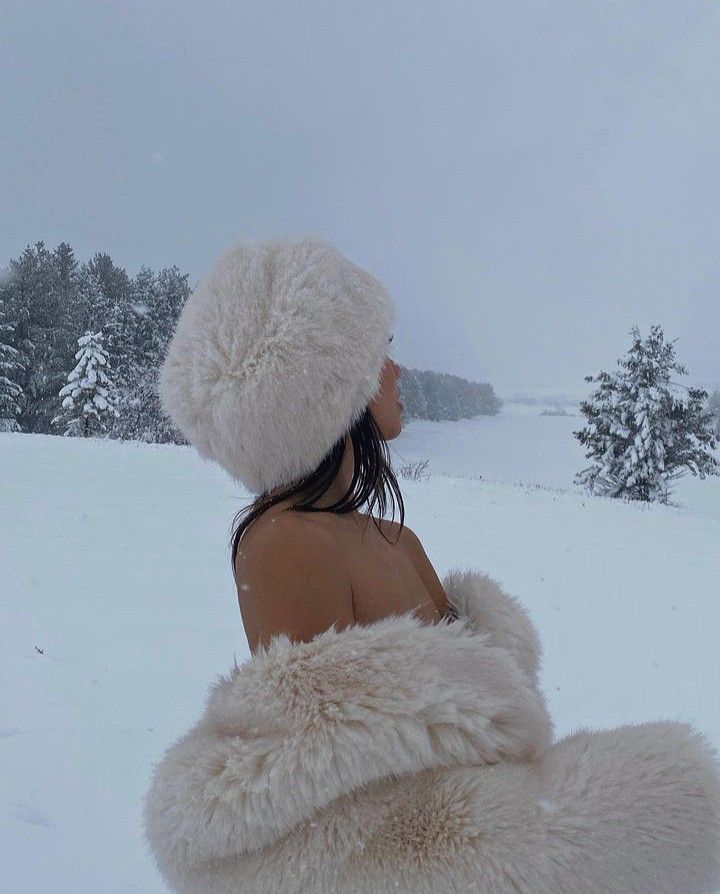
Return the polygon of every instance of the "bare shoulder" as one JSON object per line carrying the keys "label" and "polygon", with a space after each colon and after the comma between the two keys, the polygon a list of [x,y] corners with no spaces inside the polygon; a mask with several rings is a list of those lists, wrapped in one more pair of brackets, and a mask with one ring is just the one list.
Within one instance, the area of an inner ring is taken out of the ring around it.
{"label": "bare shoulder", "polygon": [[380,525],[383,532],[391,541],[404,549],[414,555],[418,548],[422,549],[422,545],[416,533],[405,523],[401,527],[399,523],[392,520],[382,519],[378,519],[378,524]]}
{"label": "bare shoulder", "polygon": [[442,583],[420,539],[413,529],[404,523],[398,537],[399,523],[384,520],[384,524],[389,524],[388,535],[395,539],[412,561],[416,570],[441,613],[444,614],[448,608],[448,599]]}
{"label": "bare shoulder", "polygon": [[335,533],[331,527],[322,523],[311,513],[292,512],[271,508],[253,522],[244,533],[237,551],[235,565],[236,573],[241,571],[245,574],[259,570],[267,570],[281,566],[288,569],[290,563],[300,561],[308,566],[328,561],[336,555],[338,543]]}
{"label": "bare shoulder", "polygon": [[242,538],[235,561],[235,572],[239,606],[249,643],[252,651],[260,644],[266,645],[275,634],[284,633],[294,640],[307,641],[336,623],[339,629],[353,622],[352,593],[349,575],[345,563],[338,559],[338,542],[332,527],[321,523],[312,514],[277,511],[269,511],[250,525]]}
{"label": "bare shoulder", "polygon": [[[290,538],[306,536],[309,531],[332,531],[327,525],[323,525],[318,517],[321,513],[291,511],[287,506],[277,505],[269,508],[253,521],[243,535],[241,542],[243,550],[246,554],[256,551],[259,545],[280,538]],[[318,533],[318,537],[322,538],[322,534]]]}

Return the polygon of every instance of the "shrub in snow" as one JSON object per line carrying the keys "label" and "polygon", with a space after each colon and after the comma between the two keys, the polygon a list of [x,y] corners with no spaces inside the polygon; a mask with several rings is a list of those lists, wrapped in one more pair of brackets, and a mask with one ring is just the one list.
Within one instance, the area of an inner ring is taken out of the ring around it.
{"label": "shrub in snow", "polygon": [[596,377],[586,376],[585,381],[598,383],[597,389],[588,400],[581,403],[581,409],[588,421],[587,427],[573,433],[587,449],[585,456],[593,460],[592,465],[575,475],[575,482],[598,494],[635,500],[667,502],[670,482],[689,471],[704,478],[706,474],[720,474],[720,465],[711,452],[717,446],[711,423],[712,415],[702,408],[708,393],[702,389],[686,388],[670,381],[671,371],[687,374],[686,368],[675,361],[674,343],[665,343],[662,327],[655,325],[645,340],[641,339],[637,325],[631,331],[634,341],[625,358],[618,361],[619,369],[613,373],[602,372]]}
{"label": "shrub in snow", "polygon": [[426,471],[429,461],[428,459],[420,461],[411,461],[399,466],[398,471],[401,477],[405,479],[416,480],[429,479],[431,474]]}

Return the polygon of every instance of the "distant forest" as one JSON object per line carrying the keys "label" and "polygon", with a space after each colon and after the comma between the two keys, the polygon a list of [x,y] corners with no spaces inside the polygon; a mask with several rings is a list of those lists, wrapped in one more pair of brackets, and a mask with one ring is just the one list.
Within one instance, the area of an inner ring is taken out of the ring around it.
{"label": "distant forest", "polygon": [[473,382],[451,374],[407,368],[403,368],[399,383],[405,415],[409,419],[416,418],[440,421],[465,419],[481,415],[495,415],[501,410],[502,402],[495,394],[491,384]]}
{"label": "distant forest", "polygon": [[[0,430],[187,444],[184,437],[161,411],[156,387],[158,371],[177,319],[194,287],[176,265],[156,272],[145,266],[132,278],[105,253],[96,253],[90,261],[79,263],[70,244],[62,241],[53,252],[40,240],[0,272]],[[502,404],[490,384],[473,382],[446,373],[404,368],[399,384],[406,419],[453,420],[498,413]]]}

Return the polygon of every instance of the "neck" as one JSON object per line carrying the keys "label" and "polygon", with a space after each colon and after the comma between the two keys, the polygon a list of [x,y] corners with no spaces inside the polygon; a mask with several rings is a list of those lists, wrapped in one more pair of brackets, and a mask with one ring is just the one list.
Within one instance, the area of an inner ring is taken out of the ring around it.
{"label": "neck", "polygon": [[[342,461],[337,474],[331,485],[323,495],[317,499],[313,501],[313,505],[319,508],[326,508],[339,500],[347,491],[351,483],[354,470],[354,458],[351,438],[347,436],[345,442],[345,448]],[[351,514],[359,517],[360,513],[356,509]]]}
{"label": "neck", "polygon": [[[354,469],[354,457],[351,439],[347,435],[345,443],[345,449],[339,470],[330,486],[323,495],[313,501],[312,505],[318,508],[325,508],[339,501],[346,494],[351,482]],[[343,513],[344,517],[349,517],[355,520],[360,520],[363,516],[358,510],[352,510],[351,512]],[[269,494],[277,493],[280,489],[276,489]]]}

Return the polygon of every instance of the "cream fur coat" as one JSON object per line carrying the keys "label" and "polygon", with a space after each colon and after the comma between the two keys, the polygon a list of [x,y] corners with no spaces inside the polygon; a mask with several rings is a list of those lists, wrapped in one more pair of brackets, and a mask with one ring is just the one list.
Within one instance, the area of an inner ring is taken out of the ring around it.
{"label": "cream fur coat", "polygon": [[552,725],[538,681],[541,652],[538,635],[525,609],[488,576],[471,570],[452,570],[442,582],[459,619],[432,625],[409,613],[321,634],[308,643],[293,643],[283,634],[211,686],[203,717],[178,741],[169,747],[155,769],[145,803],[145,833],[162,875],[173,890],[187,894],[451,894],[716,894],[720,889],[720,781],[714,748],[702,734],[681,721],[655,721],[600,731],[581,730],[554,743]]}

